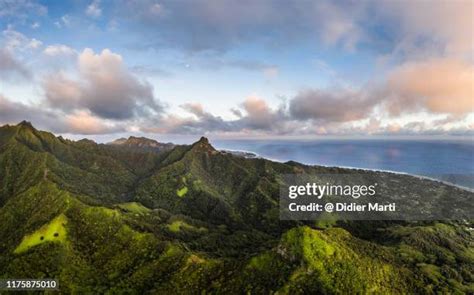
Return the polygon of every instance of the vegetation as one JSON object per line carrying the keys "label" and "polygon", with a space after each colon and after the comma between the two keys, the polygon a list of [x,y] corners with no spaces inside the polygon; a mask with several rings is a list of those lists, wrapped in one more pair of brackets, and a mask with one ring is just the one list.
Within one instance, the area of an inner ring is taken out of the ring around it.
{"label": "vegetation", "polygon": [[[279,220],[278,202],[280,175],[287,173],[343,173],[344,169],[305,166],[297,163],[276,163],[262,159],[248,159],[217,151],[204,138],[190,146],[170,146],[135,138],[126,144],[102,145],[87,140],[69,141],[35,129],[26,122],[17,125],[0,127],[0,266],[0,278],[57,278],[63,293],[154,293],[285,294],[335,294],[474,293],[474,240],[471,222],[381,222],[332,220],[313,222],[284,222]],[[421,188],[427,183],[403,178],[407,186]],[[441,184],[429,182],[432,188],[450,189]]]}
{"label": "vegetation", "polygon": [[138,215],[142,215],[150,213],[151,209],[147,208],[141,204],[136,202],[129,202],[127,203],[118,204],[117,207],[123,210],[123,211],[133,213]]}
{"label": "vegetation", "polygon": [[177,190],[177,193],[178,197],[184,197],[188,191],[188,188],[187,187],[183,187],[183,188]]}
{"label": "vegetation", "polygon": [[48,242],[65,242],[67,234],[66,228],[67,218],[62,214],[61,214],[50,222],[31,234],[25,236],[20,244],[14,251],[14,253],[20,253],[29,250],[29,248]]}

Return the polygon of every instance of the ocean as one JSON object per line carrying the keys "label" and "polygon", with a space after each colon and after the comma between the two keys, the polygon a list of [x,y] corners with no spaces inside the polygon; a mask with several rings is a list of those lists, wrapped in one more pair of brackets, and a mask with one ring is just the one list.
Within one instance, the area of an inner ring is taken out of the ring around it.
{"label": "ocean", "polygon": [[217,140],[212,143],[219,149],[237,150],[251,152],[267,159],[284,162],[290,160],[310,165],[316,165],[346,167],[390,171],[428,177],[466,187],[474,188],[474,140],[343,140],[315,140],[311,141],[283,140]]}

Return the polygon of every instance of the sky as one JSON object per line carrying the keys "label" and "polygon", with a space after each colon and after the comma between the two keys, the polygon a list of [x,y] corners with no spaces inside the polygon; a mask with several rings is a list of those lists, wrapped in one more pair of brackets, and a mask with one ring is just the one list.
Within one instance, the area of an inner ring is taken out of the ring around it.
{"label": "sky", "polygon": [[472,137],[474,133],[474,1],[466,0],[389,0],[332,1],[208,0],[120,0],[112,1],[96,0],[46,1],[24,0],[0,0],[0,124],[14,124],[24,120],[31,121],[35,127],[74,138],[115,138],[124,134],[144,135],[167,138],[206,136],[217,138],[272,138],[377,137]]}

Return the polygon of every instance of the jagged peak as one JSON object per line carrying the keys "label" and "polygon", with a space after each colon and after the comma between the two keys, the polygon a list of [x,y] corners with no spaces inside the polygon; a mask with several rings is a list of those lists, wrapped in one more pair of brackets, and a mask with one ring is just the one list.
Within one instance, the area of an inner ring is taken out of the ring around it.
{"label": "jagged peak", "polygon": [[203,136],[199,139],[199,140],[192,145],[193,149],[197,149],[200,151],[208,151],[213,152],[217,150],[209,143],[209,139]]}
{"label": "jagged peak", "polygon": [[130,137],[126,140],[130,141],[147,142],[151,142],[158,143],[158,141],[156,141],[156,140],[145,137],[140,137],[132,136],[128,136]]}
{"label": "jagged peak", "polygon": [[31,122],[25,120],[21,121],[18,125],[17,123],[17,127],[24,127],[29,128],[35,130],[35,129],[32,124]]}
{"label": "jagged peak", "polygon": [[153,139],[148,138],[144,137],[129,136],[128,138],[123,137],[110,142],[110,144],[130,144],[149,143],[154,143],[159,144],[159,142]]}
{"label": "jagged peak", "polygon": [[151,148],[155,149],[156,148],[160,149],[165,148],[170,148],[174,146],[173,144],[169,143],[162,143],[150,138],[142,137],[130,136],[127,138],[120,138],[109,143],[107,144],[112,145],[125,146],[130,147]]}
{"label": "jagged peak", "polygon": [[202,136],[198,142],[206,144],[209,144],[209,142],[208,138],[207,138],[203,136]]}
{"label": "jagged peak", "polygon": [[106,143],[109,145],[121,145],[126,143],[127,142],[127,138],[121,137],[123,138],[119,138],[111,142]]}
{"label": "jagged peak", "polygon": [[83,138],[83,139],[78,140],[77,143],[92,144],[94,144],[95,146],[96,142],[92,140],[87,138]]}
{"label": "jagged peak", "polygon": [[60,138],[51,132],[47,131],[45,131],[35,128],[31,122],[24,120],[14,126],[18,132],[18,134],[29,135],[27,136],[31,135],[38,138],[38,139],[49,140],[54,139],[60,141],[61,141],[61,138]]}
{"label": "jagged peak", "polygon": [[31,122],[24,120],[16,125],[7,125],[10,130],[10,134],[9,138],[14,139],[19,143],[26,145],[31,149],[40,150],[49,150],[51,145],[67,143],[64,138],[60,138],[50,132],[36,129]]}

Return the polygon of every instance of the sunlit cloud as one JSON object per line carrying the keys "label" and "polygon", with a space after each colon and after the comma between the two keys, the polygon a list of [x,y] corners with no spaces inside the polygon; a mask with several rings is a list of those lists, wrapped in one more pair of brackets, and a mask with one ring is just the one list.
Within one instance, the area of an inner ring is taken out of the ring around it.
{"label": "sunlit cloud", "polygon": [[154,98],[152,85],[138,79],[125,67],[121,56],[106,49],[97,54],[90,49],[86,49],[78,56],[77,79],[69,77],[65,74],[60,72],[46,77],[43,84],[47,101],[50,105],[64,110],[88,110],[100,117],[111,119],[129,119],[135,116],[160,113],[162,108],[159,102]]}

